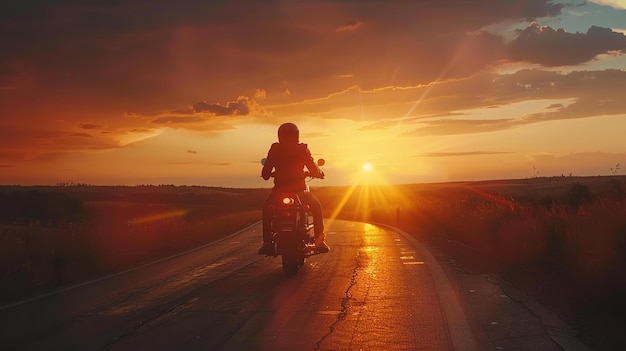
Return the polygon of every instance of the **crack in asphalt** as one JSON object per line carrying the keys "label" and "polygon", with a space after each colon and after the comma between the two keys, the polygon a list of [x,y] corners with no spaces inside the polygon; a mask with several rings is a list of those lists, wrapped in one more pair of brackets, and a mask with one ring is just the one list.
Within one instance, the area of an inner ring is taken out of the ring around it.
{"label": "crack in asphalt", "polygon": [[329,331],[324,335],[316,343],[314,350],[318,350],[321,348],[321,344],[330,336],[334,333],[337,325],[341,322],[346,319],[350,308],[350,303],[353,299],[351,290],[357,283],[357,279],[360,269],[362,269],[362,263],[363,259],[361,251],[359,249],[358,254],[355,258],[355,264],[352,270],[352,274],[350,279],[350,283],[344,293],[344,296],[341,301],[341,309],[338,315],[336,320],[329,326]]}

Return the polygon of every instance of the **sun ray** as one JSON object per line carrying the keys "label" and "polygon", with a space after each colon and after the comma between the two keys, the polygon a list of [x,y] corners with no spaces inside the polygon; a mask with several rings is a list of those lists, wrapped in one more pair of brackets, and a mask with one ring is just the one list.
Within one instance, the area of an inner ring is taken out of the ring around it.
{"label": "sun ray", "polygon": [[144,216],[139,218],[135,218],[129,222],[131,224],[138,224],[150,222],[163,220],[177,217],[181,217],[187,213],[187,210],[175,210],[161,213],[147,216]]}
{"label": "sun ray", "polygon": [[394,223],[398,222],[400,209],[402,205],[409,201],[406,196],[399,189],[397,185],[391,185],[382,175],[377,172],[361,172],[354,180],[353,184],[343,193],[340,200],[333,209],[329,220],[331,221],[340,217],[352,220],[368,222],[382,222],[391,220]]}

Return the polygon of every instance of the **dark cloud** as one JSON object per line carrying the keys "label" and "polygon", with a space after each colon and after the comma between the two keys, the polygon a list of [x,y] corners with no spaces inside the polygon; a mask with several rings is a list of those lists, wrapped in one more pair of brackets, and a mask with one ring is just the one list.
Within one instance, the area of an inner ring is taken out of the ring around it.
{"label": "dark cloud", "polygon": [[[280,116],[306,114],[325,117],[340,108],[363,107],[368,113],[330,117],[378,120],[390,110],[398,117],[363,128],[387,128],[403,122],[409,127],[422,122],[418,134],[474,133],[510,128],[519,124],[561,118],[580,118],[602,113],[622,113],[624,107],[614,88],[624,86],[624,73],[564,75],[540,71],[525,71],[512,76],[475,75],[483,69],[508,58],[551,66],[584,62],[612,50],[625,51],[624,36],[607,28],[591,27],[587,33],[569,33],[535,25],[524,30],[507,46],[503,37],[482,31],[484,27],[505,21],[528,21],[560,14],[565,5],[550,0],[326,1],[197,1],[141,0],[117,1],[10,1],[0,12],[0,30],[11,35],[0,36],[0,89],[13,89],[0,94],[0,115],[29,121],[28,114],[6,113],[3,105],[15,104],[15,112],[37,100],[42,109],[58,109],[57,115],[87,116],[95,110],[111,109],[110,113],[77,125],[85,131],[126,124],[126,130],[149,131],[138,127],[140,123],[215,130],[227,128],[228,119],[210,118],[225,116],[268,116],[270,109]],[[496,120],[455,120],[459,110],[510,104],[521,100],[545,98],[574,98],[569,106],[557,106],[519,121],[504,115]],[[33,88],[22,93],[15,77],[32,77]],[[232,97],[255,94],[262,87],[263,107],[254,99]],[[69,112],[54,106],[72,106],[85,102],[83,110]],[[72,145],[104,147],[112,143],[93,145],[75,138]],[[0,145],[10,147],[21,135],[0,140]],[[33,135],[19,144],[50,141]],[[579,83],[596,88],[597,95],[578,89]],[[114,116],[127,112],[137,118],[114,121]],[[202,99],[207,99],[177,111],[171,110]]]}
{"label": "dark cloud", "polygon": [[89,137],[89,138],[93,137],[93,136],[87,133],[77,132],[75,133],[70,133],[69,136],[74,137]]}
{"label": "dark cloud", "polygon": [[545,108],[548,109],[555,109],[562,108],[565,106],[562,104],[552,104]]}
{"label": "dark cloud", "polygon": [[615,32],[608,28],[593,26],[585,33],[569,33],[562,29],[555,30],[551,28],[534,23],[519,33],[518,37],[508,45],[510,60],[536,63],[546,66],[555,66],[574,65],[590,61],[598,55],[612,51],[626,52],[626,36],[621,33]]}
{"label": "dark cloud", "polygon": [[[0,70],[10,62],[21,62],[37,76],[37,82],[45,86],[64,85],[69,91],[79,85],[84,92],[103,94],[115,92],[131,101],[138,95],[145,99],[179,95],[186,82],[192,81],[199,91],[207,91],[207,97],[217,102],[225,97],[210,94],[239,95],[233,90],[253,91],[261,86],[285,92],[283,82],[288,81],[290,91],[300,94],[324,86],[332,90],[338,83],[334,81],[341,74],[352,73],[363,87],[379,86],[395,73],[408,81],[425,81],[437,77],[438,68],[444,67],[455,47],[459,35],[505,20],[529,20],[559,14],[564,6],[548,0],[414,1],[398,1],[258,2],[242,0],[232,1],[158,0],[146,2],[142,0],[81,2],[66,1],[13,1],[4,6],[0,20],[0,30],[12,34],[0,37]],[[209,104],[203,108],[226,114],[229,107]],[[337,33],[337,28],[350,29],[350,33]],[[431,57],[423,57],[426,49]],[[173,81],[182,82],[179,87]]]}
{"label": "dark cloud", "polygon": [[187,153],[192,154],[197,154],[197,151],[193,150],[187,150]]}
{"label": "dark cloud", "polygon": [[129,131],[129,132],[134,133],[149,133],[154,132],[154,129],[150,128],[134,128],[130,130]]}
{"label": "dark cloud", "polygon": [[[234,116],[247,116],[253,114],[256,116],[266,116],[270,114],[266,109],[258,104],[255,100],[242,96],[233,102],[229,102],[225,105],[217,103],[211,104],[204,101],[196,103],[186,108],[173,111],[155,116],[144,116],[144,118],[155,124],[175,125],[191,129],[209,131],[221,130],[233,128],[224,120],[213,117]],[[138,114],[131,114],[136,118],[143,118]]]}
{"label": "dark cloud", "polygon": [[549,1],[537,0],[531,0],[527,1],[521,3],[522,9],[521,14],[526,21],[531,21],[536,19],[540,17],[557,17],[566,6],[561,3],[556,3],[550,0]]}
{"label": "dark cloud", "polygon": [[104,127],[102,125],[85,123],[80,123],[79,126],[82,129],[90,130],[99,129],[103,129]]}
{"label": "dark cloud", "polygon": [[250,111],[247,105],[242,101],[230,102],[225,106],[218,104],[209,104],[203,101],[192,105],[194,113],[207,112],[216,116],[243,116],[248,115]]}

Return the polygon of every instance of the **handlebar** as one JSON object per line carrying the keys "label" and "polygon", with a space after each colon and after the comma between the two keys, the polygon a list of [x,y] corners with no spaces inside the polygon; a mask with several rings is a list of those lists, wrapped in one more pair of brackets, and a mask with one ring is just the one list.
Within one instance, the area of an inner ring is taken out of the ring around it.
{"label": "handlebar", "polygon": [[[311,174],[311,173],[307,171],[308,172],[304,172],[303,174],[305,178],[309,178],[314,179],[314,178],[321,179],[325,179],[325,177],[324,176],[320,177],[316,177]],[[273,178],[275,176],[275,172],[271,172],[269,176]]]}
{"label": "handlebar", "polygon": [[308,172],[304,172],[304,174],[305,178],[309,177],[313,179],[314,178],[320,179],[324,179],[325,178],[323,173],[322,172],[322,177],[316,177],[312,175],[311,174],[311,173],[307,171]]}
{"label": "handlebar", "polygon": [[[303,176],[305,179],[309,178],[307,181],[315,178],[320,179],[325,179],[325,176],[323,172],[321,177],[317,177],[312,175],[309,171],[305,171],[307,172],[303,172]],[[317,165],[321,167],[325,164],[325,160],[321,158],[317,160]],[[263,158],[261,162],[264,166],[267,159]],[[269,177],[273,177],[275,176],[275,172],[271,172]]]}

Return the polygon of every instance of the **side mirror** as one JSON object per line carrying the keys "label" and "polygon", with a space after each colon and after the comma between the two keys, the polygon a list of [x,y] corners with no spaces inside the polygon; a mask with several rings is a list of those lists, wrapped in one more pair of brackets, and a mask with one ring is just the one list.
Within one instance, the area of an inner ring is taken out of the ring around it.
{"label": "side mirror", "polygon": [[266,158],[262,158],[261,160],[261,164],[264,165],[265,165],[265,164],[267,160]]}
{"label": "side mirror", "polygon": [[322,158],[321,158],[317,160],[317,165],[321,167],[322,166],[325,164],[325,160]]}

